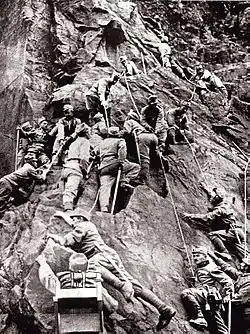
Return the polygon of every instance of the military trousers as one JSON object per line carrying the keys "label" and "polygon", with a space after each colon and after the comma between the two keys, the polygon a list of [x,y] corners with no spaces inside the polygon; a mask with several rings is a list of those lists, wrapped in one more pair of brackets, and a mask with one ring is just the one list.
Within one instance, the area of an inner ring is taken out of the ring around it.
{"label": "military trousers", "polygon": [[[99,199],[100,207],[101,211],[107,212],[108,210],[111,192],[112,187],[115,183],[118,170],[118,163],[115,163],[100,170],[100,192]],[[130,162],[127,160],[125,160],[122,171],[121,178],[120,182],[125,182],[129,183],[131,179],[132,180],[136,178],[139,172],[140,168],[138,164]]]}
{"label": "military trousers", "polygon": [[62,179],[65,183],[65,188],[63,194],[63,204],[65,209],[73,209],[73,203],[75,198],[76,198],[78,191],[79,185],[82,179],[82,173],[81,173],[74,169],[67,167],[63,169],[62,175]]}

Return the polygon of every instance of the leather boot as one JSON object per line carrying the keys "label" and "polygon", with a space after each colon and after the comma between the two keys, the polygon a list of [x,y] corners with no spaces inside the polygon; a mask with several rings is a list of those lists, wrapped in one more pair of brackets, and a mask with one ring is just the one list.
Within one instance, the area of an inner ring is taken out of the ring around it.
{"label": "leather boot", "polygon": [[148,302],[152,305],[158,310],[160,314],[158,323],[156,329],[160,330],[167,326],[176,313],[176,312],[173,308],[168,306],[161,300],[150,290],[145,288],[140,288],[142,289],[136,289],[134,294],[138,297],[140,297],[147,302]]}
{"label": "leather boot", "polygon": [[209,235],[212,242],[217,251],[221,254],[221,256],[224,260],[228,261],[232,260],[232,258],[228,251],[223,242],[218,236],[214,235],[210,234],[212,235]]}
{"label": "leather boot", "polygon": [[206,329],[207,327],[207,323],[205,319],[201,310],[200,306],[196,300],[192,295],[188,295],[184,297],[182,297],[182,301],[185,308],[188,314],[191,318],[189,321],[192,326],[198,329]]}
{"label": "leather boot", "polygon": [[103,267],[101,269],[101,274],[104,281],[114,287],[123,294],[124,298],[128,301],[132,301],[131,300],[134,294],[134,290],[131,282],[127,281],[123,282],[113,274],[107,269]]}

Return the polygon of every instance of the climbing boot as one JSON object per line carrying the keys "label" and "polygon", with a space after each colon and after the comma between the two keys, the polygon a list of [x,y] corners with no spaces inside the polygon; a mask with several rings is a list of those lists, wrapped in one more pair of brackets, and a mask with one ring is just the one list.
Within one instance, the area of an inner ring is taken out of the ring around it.
{"label": "climbing boot", "polygon": [[204,317],[202,316],[199,317],[195,319],[192,319],[189,321],[191,325],[195,328],[200,329],[207,329],[207,325],[208,326],[206,321]]}
{"label": "climbing boot", "polygon": [[170,322],[174,316],[175,316],[176,312],[172,307],[168,307],[160,313],[159,319],[158,323],[156,327],[157,331],[158,331],[166,327]]}

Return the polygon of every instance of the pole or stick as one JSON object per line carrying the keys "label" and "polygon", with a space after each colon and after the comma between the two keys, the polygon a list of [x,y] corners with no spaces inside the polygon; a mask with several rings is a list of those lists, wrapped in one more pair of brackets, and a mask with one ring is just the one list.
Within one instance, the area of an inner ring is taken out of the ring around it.
{"label": "pole or stick", "polygon": [[110,124],[109,123],[107,111],[106,107],[103,105],[104,111],[104,113],[106,124],[108,131],[109,131]]}
{"label": "pole or stick", "polygon": [[244,257],[248,256],[247,255],[247,226],[248,222],[247,213],[247,171],[249,167],[250,159],[249,157],[244,171]]}
{"label": "pole or stick", "polygon": [[140,154],[138,142],[138,138],[135,132],[133,131],[134,138],[135,140],[136,148],[138,159],[138,163],[141,164]]}
{"label": "pole or stick", "polygon": [[147,75],[147,73],[145,63],[144,56],[142,52],[141,51],[141,56],[143,68],[144,74]]}
{"label": "pole or stick", "polygon": [[130,97],[136,111],[138,115],[139,117],[140,115],[140,113],[136,105],[130,89],[127,81],[126,75],[124,73],[124,77],[125,81],[128,91]]}
{"label": "pole or stick", "polygon": [[111,210],[111,215],[115,214],[114,213],[114,212],[116,201],[118,190],[120,180],[121,176],[121,175],[122,170],[120,166],[118,169],[118,171],[116,181],[115,189],[114,194]]}
{"label": "pole or stick", "polygon": [[231,297],[230,295],[230,299],[228,303],[228,334],[232,333],[231,332],[231,318],[232,306]]}
{"label": "pole or stick", "polygon": [[20,130],[18,127],[17,131],[16,140],[16,145],[15,160],[15,164],[14,169],[17,170],[18,158],[19,145],[20,137]]}

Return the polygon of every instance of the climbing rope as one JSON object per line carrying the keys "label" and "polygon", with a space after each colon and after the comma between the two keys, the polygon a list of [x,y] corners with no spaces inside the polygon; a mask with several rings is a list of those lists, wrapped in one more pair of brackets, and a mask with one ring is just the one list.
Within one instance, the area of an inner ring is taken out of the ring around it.
{"label": "climbing rope", "polygon": [[161,165],[166,183],[171,202],[176,219],[177,223],[180,233],[181,237],[186,253],[192,275],[193,276],[195,276],[194,270],[193,269],[191,260],[189,255],[187,246],[182,229],[180,221],[178,215],[175,205],[174,201],[170,187],[163,163],[161,153],[159,156]]}
{"label": "climbing rope", "polygon": [[186,141],[189,146],[195,161],[198,167],[202,177],[204,180],[205,184],[208,190],[209,187],[204,174],[202,170],[198,160],[192,147],[191,144],[188,139],[184,133],[182,133],[182,134]]}
{"label": "climbing rope", "polygon": [[127,81],[126,74],[124,74],[124,77],[128,92],[131,100],[136,111],[138,115],[139,117],[140,115],[140,113],[136,105],[133,97],[129,86]]}
{"label": "climbing rope", "polygon": [[95,207],[97,203],[99,196],[100,192],[100,188],[99,188],[95,199],[93,204],[91,208],[88,212],[91,213]]}
{"label": "climbing rope", "polygon": [[249,157],[244,171],[244,257],[248,256],[247,255],[247,225],[248,221],[247,214],[247,172],[249,165],[250,159]]}

